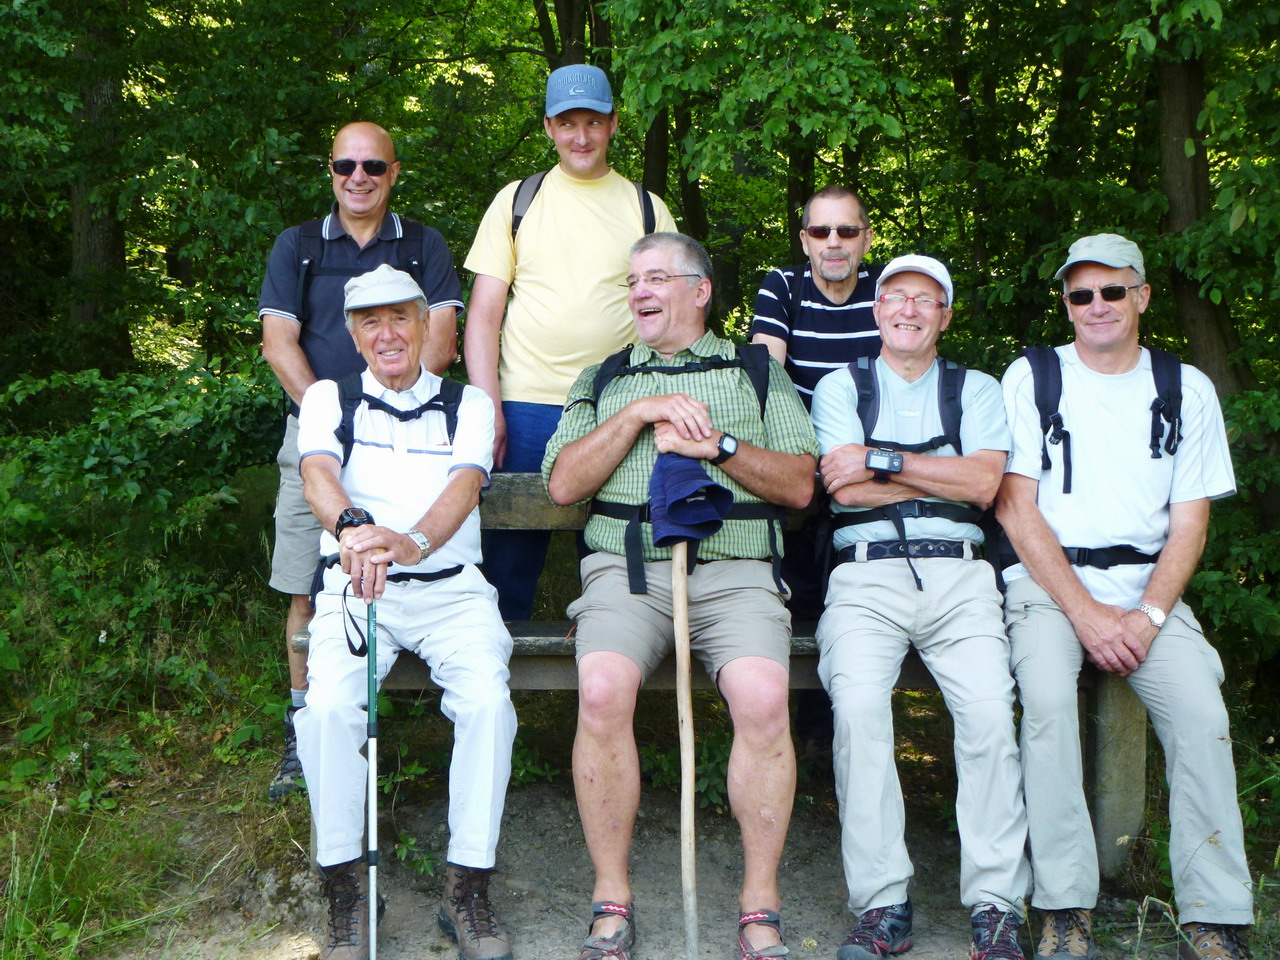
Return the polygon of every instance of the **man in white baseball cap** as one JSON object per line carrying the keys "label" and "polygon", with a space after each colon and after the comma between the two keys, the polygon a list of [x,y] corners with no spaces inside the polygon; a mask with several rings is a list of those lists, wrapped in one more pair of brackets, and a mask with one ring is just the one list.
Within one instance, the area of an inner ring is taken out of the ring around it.
{"label": "man in white baseball cap", "polygon": [[835,563],[818,629],[820,679],[831,698],[835,722],[833,749],[849,909],[857,920],[838,951],[838,960],[872,960],[906,951],[912,944],[913,907],[907,891],[913,870],[904,839],[904,804],[896,772],[891,701],[903,659],[913,645],[937,681],[954,720],[958,783],[956,815],[962,848],[960,900],[970,910],[974,960],[1022,958],[1017,936],[1031,874],[1024,851],[1026,830],[1013,719],[1013,687],[1000,601],[992,568],[981,556],[984,536],[976,521],[995,496],[1010,443],[995,379],[941,359],[936,342],[952,320],[954,289],[948,269],[935,258],[910,254],[890,261],[879,275],[874,312],[882,343],[878,359],[863,358],[822,378],[813,393],[812,416],[821,449],[821,477],[832,500]]}
{"label": "man in white baseball cap", "polygon": [[449,775],[449,838],[445,892],[436,917],[442,930],[457,941],[462,960],[511,958],[511,938],[495,917],[488,897],[517,721],[508,690],[511,639],[497,610],[496,593],[477,569],[480,559],[478,500],[492,467],[493,407],[484,391],[435,376],[423,364],[429,317],[423,292],[410,275],[386,264],[345,284],[346,325],[368,368],[341,381],[319,380],[303,395],[298,438],[304,494],[323,530],[308,662],[309,693],[294,722],[316,830],[316,852],[329,905],[329,927],[323,960],[362,960],[369,955],[371,914],[362,844],[368,764],[361,751],[366,739],[366,604],[378,600],[377,664],[379,684],[402,649],[427,662],[433,679],[442,689],[441,711],[454,722],[455,740]]}

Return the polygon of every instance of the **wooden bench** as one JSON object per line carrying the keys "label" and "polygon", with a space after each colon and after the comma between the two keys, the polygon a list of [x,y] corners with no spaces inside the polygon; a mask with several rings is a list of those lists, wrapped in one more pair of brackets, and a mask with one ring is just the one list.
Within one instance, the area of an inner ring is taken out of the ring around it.
{"label": "wooden bench", "polygon": [[[1132,844],[1117,844],[1119,837],[1137,836],[1142,827],[1145,802],[1146,744],[1146,717],[1144,709],[1123,679],[1087,669],[1080,678],[1087,788],[1092,810],[1101,868],[1108,877],[1119,872],[1128,859]],[[545,690],[576,689],[577,674],[568,621],[523,621],[507,623],[515,644],[510,664],[512,689]],[[496,474],[481,507],[482,525],[489,529],[582,530],[587,518],[585,506],[557,507],[548,499],[537,474]],[[797,623],[792,640],[790,686],[796,689],[819,689],[814,623]],[[388,690],[422,690],[431,684],[426,665],[416,657],[398,657],[383,686]],[[899,689],[937,690],[934,679],[913,651],[904,662],[898,684]],[[647,689],[675,689],[674,657],[670,657],[646,683]],[[695,668],[692,679],[695,689],[711,688],[704,671]]]}

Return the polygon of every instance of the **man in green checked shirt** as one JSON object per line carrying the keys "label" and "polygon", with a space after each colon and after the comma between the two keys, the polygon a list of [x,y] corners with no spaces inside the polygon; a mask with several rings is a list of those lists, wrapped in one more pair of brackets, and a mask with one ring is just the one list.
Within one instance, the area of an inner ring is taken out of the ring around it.
{"label": "man in green checked shirt", "polygon": [[[632,723],[639,686],[674,647],[669,550],[653,546],[652,530],[640,508],[648,502],[649,480],[659,453],[672,452],[703,462],[711,479],[732,491],[735,505],[719,531],[700,542],[688,585],[692,647],[728,704],[735,725],[727,788],[743,839],[745,871],[740,901],[739,936],[743,958],[783,957],[777,873],[791,810],[796,775],[787,708],[790,619],[774,569],[780,507],[804,508],[813,493],[817,446],[811,423],[782,367],[763,357],[757,369],[768,376],[765,407],[734,345],[707,332],[705,318],[712,288],[710,259],[698,242],[677,233],[656,233],[639,240],[631,250],[629,303],[639,340],[623,368],[596,393],[596,365],[577,378],[542,466],[550,497],[559,504],[594,501],[585,539],[593,551],[580,563],[584,594],[568,608],[577,623],[579,713],[573,760],[575,787],[586,840],[596,873],[591,926],[581,959],[627,958],[635,937],[628,851],[640,795],[639,764]],[[643,563],[641,582],[627,575],[626,529],[638,520]]]}

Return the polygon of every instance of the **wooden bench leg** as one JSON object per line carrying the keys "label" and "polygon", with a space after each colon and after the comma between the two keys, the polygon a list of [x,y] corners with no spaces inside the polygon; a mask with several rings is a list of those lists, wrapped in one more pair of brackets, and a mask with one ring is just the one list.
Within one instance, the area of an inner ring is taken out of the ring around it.
{"label": "wooden bench leg", "polygon": [[1101,874],[1107,877],[1114,877],[1126,866],[1133,848],[1133,841],[1119,846],[1116,841],[1121,837],[1136,838],[1143,827],[1146,797],[1145,785],[1147,741],[1146,710],[1125,680],[1113,674],[1099,673],[1088,693],[1085,717],[1085,770],[1087,794],[1090,798]]}

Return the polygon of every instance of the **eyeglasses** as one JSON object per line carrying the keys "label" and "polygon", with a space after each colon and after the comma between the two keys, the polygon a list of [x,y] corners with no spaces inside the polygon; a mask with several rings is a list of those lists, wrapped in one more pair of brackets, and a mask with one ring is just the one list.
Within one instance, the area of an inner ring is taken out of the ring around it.
{"label": "eyeglasses", "polygon": [[659,286],[679,278],[695,278],[702,279],[701,275],[692,273],[675,275],[655,274],[642,277],[628,276],[624,282],[618,285],[633,290],[640,283],[646,283],[652,287]]}
{"label": "eyeglasses", "polygon": [[1127,286],[1120,284],[1110,284],[1099,288],[1075,289],[1067,292],[1066,297],[1070,304],[1078,306],[1090,305],[1093,301],[1095,292],[1100,293],[1104,301],[1113,302],[1122,300],[1126,297],[1127,291],[1140,288],[1143,284],[1138,284]]}
{"label": "eyeglasses", "polygon": [[895,309],[903,308],[908,301],[912,302],[918,311],[927,312],[946,306],[941,301],[928,297],[911,297],[898,294],[884,294],[878,300],[887,307]]}
{"label": "eyeglasses", "polygon": [[387,172],[389,165],[387,161],[380,159],[366,159],[359,162],[353,159],[346,158],[331,160],[331,166],[334,172],[340,176],[351,176],[359,165],[361,166],[366,174],[374,177],[383,175]]}
{"label": "eyeglasses", "polygon": [[832,227],[827,225],[811,225],[804,228],[804,232],[814,239],[825,240],[834,229],[840,239],[856,239],[867,227],[855,225],[841,225]]}

